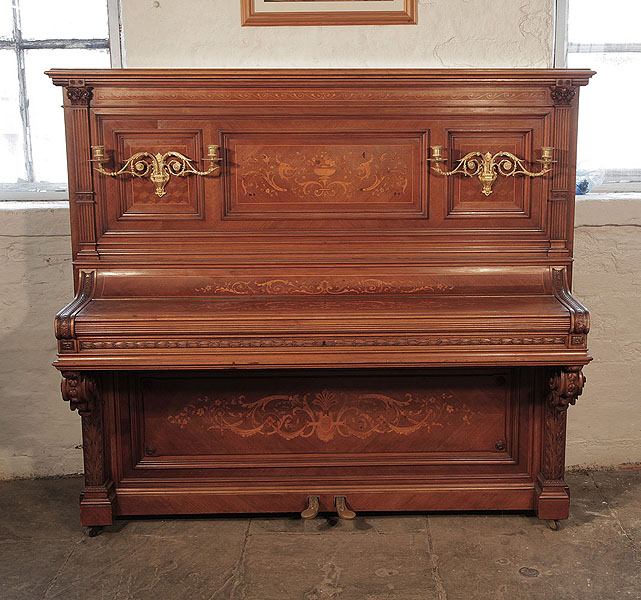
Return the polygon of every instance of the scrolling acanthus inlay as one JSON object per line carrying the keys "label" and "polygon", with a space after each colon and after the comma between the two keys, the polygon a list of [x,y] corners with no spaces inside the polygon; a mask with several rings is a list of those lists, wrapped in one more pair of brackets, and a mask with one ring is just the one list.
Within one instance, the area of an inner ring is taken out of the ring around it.
{"label": "scrolling acanthus inlay", "polygon": [[455,417],[463,423],[470,426],[473,413],[466,405],[454,402],[451,394],[444,393],[438,396],[416,397],[408,393],[403,400],[380,394],[367,394],[357,395],[346,392],[332,392],[325,390],[317,393],[274,395],[252,401],[243,396],[225,398],[204,396],[185,406],[179,414],[168,416],[168,421],[183,429],[193,423],[204,426],[209,430],[229,431],[243,437],[258,435],[275,435],[286,440],[316,437],[323,442],[329,442],[337,436],[365,439],[373,435],[393,433],[401,435],[409,435],[423,429],[427,434],[435,427],[443,427]]}
{"label": "scrolling acanthus inlay", "polygon": [[454,286],[439,283],[427,284],[420,282],[410,282],[392,283],[373,278],[350,281],[331,281],[326,279],[319,281],[305,281],[278,279],[263,281],[250,280],[242,281],[226,281],[218,283],[211,283],[201,287],[193,288],[197,292],[216,295],[332,295],[355,294],[373,295],[382,294],[411,294],[425,292],[446,292],[454,290]]}
{"label": "scrolling acanthus inlay", "polygon": [[458,92],[450,89],[445,93],[433,90],[419,91],[354,91],[286,90],[274,89],[262,91],[241,90],[207,91],[177,89],[163,90],[118,90],[97,88],[97,98],[101,100],[194,101],[255,101],[259,102],[292,101],[368,101],[372,102],[381,101],[397,102],[402,101],[467,101],[471,100],[541,102],[547,99],[546,90],[516,91],[474,91]]}

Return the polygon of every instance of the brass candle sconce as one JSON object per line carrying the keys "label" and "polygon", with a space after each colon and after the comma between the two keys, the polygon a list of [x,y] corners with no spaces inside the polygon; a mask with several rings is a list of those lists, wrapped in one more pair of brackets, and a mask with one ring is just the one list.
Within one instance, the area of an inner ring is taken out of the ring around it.
{"label": "brass candle sconce", "polygon": [[428,161],[435,163],[431,168],[443,176],[449,176],[459,173],[469,177],[477,176],[483,187],[482,193],[487,196],[492,194],[492,186],[499,175],[507,177],[518,175],[523,175],[531,177],[539,177],[549,172],[556,161],[552,159],[554,147],[541,147],[541,158],[536,161],[542,164],[540,172],[533,172],[526,169],[522,159],[507,151],[501,151],[494,154],[478,152],[471,152],[462,157],[451,171],[444,171],[441,167],[447,160],[443,155],[443,146],[431,146],[431,157]]}
{"label": "brass candle sconce", "polygon": [[163,197],[166,193],[165,188],[172,176],[183,177],[191,174],[203,176],[220,174],[221,167],[218,163],[223,159],[219,156],[219,145],[208,145],[206,157],[202,160],[211,163],[207,170],[201,171],[195,168],[193,160],[176,151],[169,151],[163,154],[159,153],[154,154],[146,151],[136,153],[127,159],[121,168],[115,171],[107,171],[103,165],[110,161],[105,155],[105,146],[99,145],[91,146],[92,154],[90,162],[95,163],[95,170],[104,175],[114,177],[124,174],[128,174],[135,177],[144,178],[148,177],[156,185],[155,194],[159,197]]}

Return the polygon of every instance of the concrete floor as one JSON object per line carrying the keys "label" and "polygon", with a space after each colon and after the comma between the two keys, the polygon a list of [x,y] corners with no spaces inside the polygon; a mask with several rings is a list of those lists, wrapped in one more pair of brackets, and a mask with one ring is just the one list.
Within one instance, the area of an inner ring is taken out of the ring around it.
{"label": "concrete floor", "polygon": [[568,474],[573,496],[571,517],[560,531],[552,531],[532,516],[509,514],[366,515],[348,523],[322,517],[308,523],[291,517],[229,517],[120,520],[96,538],[86,537],[78,522],[77,499],[81,484],[80,478],[29,480],[0,482],[0,599],[166,600],[229,599],[282,600],[369,599],[428,600],[511,599],[641,599],[641,470],[625,470]]}

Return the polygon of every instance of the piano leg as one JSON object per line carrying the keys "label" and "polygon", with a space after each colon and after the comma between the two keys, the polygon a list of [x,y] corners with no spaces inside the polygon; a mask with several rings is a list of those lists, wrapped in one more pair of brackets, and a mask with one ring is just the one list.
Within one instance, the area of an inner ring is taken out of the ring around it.
{"label": "piano leg", "polygon": [[536,482],[535,490],[535,510],[539,519],[552,521],[569,518],[569,489],[564,480],[566,428],[567,410],[560,409],[551,402],[548,397],[544,400],[543,415],[543,435],[541,469]]}
{"label": "piano leg", "polygon": [[62,391],[63,398],[70,403],[70,409],[78,411],[82,419],[83,453],[84,458],[85,486],[80,499],[80,512],[82,525],[92,527],[111,525],[113,521],[113,506],[114,494],[113,485],[107,476],[104,428],[104,404],[99,392],[97,379],[92,373],[80,372],[63,372]]}

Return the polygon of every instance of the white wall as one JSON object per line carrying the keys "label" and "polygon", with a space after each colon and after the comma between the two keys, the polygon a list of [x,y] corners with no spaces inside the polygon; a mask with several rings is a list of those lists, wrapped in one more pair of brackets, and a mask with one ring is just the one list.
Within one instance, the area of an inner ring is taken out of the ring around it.
{"label": "white wall", "polygon": [[240,27],[240,0],[122,0],[122,11],[125,66],[131,67],[218,67],[222,68],[335,67],[355,68],[380,67],[552,67],[553,43],[553,0],[419,0],[418,25],[388,26],[278,27]]}
{"label": "white wall", "polygon": [[56,347],[52,322],[54,314],[73,297],[72,273],[70,255],[69,214],[66,203],[39,203],[27,204],[22,203],[0,203],[0,368],[0,478],[76,473],[82,470],[81,436],[79,418],[60,398],[60,375],[50,364],[55,359]]}
{"label": "white wall", "polygon": [[587,340],[594,361],[584,369],[587,380],[584,393],[568,414],[568,439],[567,462],[571,465],[613,465],[631,462],[641,462],[641,390],[639,383],[641,362],[641,194],[616,194],[617,200],[591,200],[589,194],[577,204],[575,227],[575,256],[574,293],[591,311],[591,330]]}
{"label": "white wall", "polygon": [[[418,26],[280,28],[240,27],[240,0],[123,0],[122,13],[126,64],[131,67],[548,67],[552,60],[552,0],[421,0]],[[4,342],[0,348],[0,478],[71,473],[81,471],[80,420],[60,398],[59,375],[50,365],[56,353],[52,324],[54,313],[72,298],[68,209],[62,205],[9,205],[0,206],[0,325]],[[589,340],[596,361],[586,368],[588,382],[585,393],[569,414],[568,465],[608,465],[641,460],[639,394],[636,374],[641,370],[641,273],[638,262],[641,250],[641,201],[587,201],[578,203],[577,218],[575,291],[591,310],[594,324]]]}

